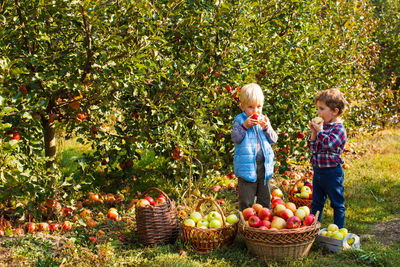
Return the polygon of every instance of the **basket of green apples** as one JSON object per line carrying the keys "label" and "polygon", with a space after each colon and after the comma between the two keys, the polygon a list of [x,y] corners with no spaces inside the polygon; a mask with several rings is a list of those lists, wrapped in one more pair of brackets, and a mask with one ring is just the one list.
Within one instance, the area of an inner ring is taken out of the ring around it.
{"label": "basket of green apples", "polygon": [[[235,214],[231,214],[225,217],[225,215],[221,208],[215,201],[207,197],[199,201],[194,211],[190,214],[189,218],[185,219],[182,224],[182,238],[185,244],[187,244],[193,248],[197,253],[206,254],[212,251],[213,249],[224,246],[229,247],[233,244],[235,238],[238,230],[238,216]],[[211,202],[216,209],[206,214],[201,214],[201,205],[206,202]]]}

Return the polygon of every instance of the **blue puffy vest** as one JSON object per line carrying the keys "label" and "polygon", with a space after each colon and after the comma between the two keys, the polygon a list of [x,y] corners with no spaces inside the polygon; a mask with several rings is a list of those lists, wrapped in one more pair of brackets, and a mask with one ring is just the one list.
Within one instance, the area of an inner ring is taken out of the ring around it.
{"label": "blue puffy vest", "polygon": [[[261,125],[256,125],[248,129],[246,134],[240,144],[235,144],[234,165],[234,171],[235,175],[244,179],[250,182],[254,182],[257,180],[256,169],[256,159],[257,135],[254,128],[256,127],[261,141],[261,145],[265,160],[265,180],[267,180],[273,175],[274,167],[274,154],[272,148],[263,131]],[[237,116],[234,120],[239,122],[241,125],[247,119],[247,115],[243,112]]]}

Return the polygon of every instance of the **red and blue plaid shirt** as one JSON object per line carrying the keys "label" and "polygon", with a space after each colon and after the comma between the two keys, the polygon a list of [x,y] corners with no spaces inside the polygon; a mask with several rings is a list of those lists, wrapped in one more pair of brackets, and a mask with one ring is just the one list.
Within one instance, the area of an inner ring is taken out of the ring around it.
{"label": "red and blue plaid shirt", "polygon": [[340,164],[344,163],[341,157],[346,141],[346,130],[341,122],[335,122],[331,123],[324,124],[323,129],[317,133],[316,140],[312,141],[308,138],[307,142],[308,146],[312,153],[311,157],[310,162],[313,167],[325,168],[330,167],[334,167]]}

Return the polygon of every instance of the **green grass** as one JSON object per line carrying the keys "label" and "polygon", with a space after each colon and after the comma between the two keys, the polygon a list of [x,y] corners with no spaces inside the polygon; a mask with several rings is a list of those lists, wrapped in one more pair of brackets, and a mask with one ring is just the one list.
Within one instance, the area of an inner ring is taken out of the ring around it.
{"label": "green grass", "polygon": [[[357,145],[355,154],[346,155],[346,162],[352,163],[353,167],[345,170],[345,178],[346,218],[345,226],[351,232],[361,236],[361,250],[352,250],[334,254],[326,251],[315,242],[307,258],[302,259],[281,261],[270,260],[266,261],[257,259],[248,252],[245,242],[238,235],[232,247],[216,250],[206,255],[197,254],[179,240],[173,245],[167,245],[150,248],[143,247],[138,241],[136,234],[129,226],[120,230],[130,237],[130,242],[124,243],[116,241],[114,236],[109,235],[101,245],[93,246],[88,245],[87,239],[89,235],[95,235],[93,231],[89,233],[86,229],[75,230],[68,236],[71,241],[56,249],[56,245],[42,240],[38,237],[28,236],[5,242],[0,239],[0,252],[6,249],[11,251],[12,262],[23,262],[40,266],[56,266],[62,263],[66,266],[85,266],[89,265],[100,266],[111,265],[148,266],[287,266],[396,266],[400,261],[400,246],[399,237],[393,239],[393,243],[386,246],[382,236],[374,235],[374,229],[377,224],[387,222],[400,216],[399,208],[400,198],[400,180],[397,175],[400,168],[400,130],[387,130],[376,135],[352,140]],[[73,170],[73,157],[79,157],[79,152],[86,148],[76,145],[72,142],[66,145],[63,152],[63,163],[71,165],[69,170]],[[236,196],[231,190],[217,194],[218,199],[226,199],[229,206],[234,206]],[[322,222],[323,228],[333,221],[333,212],[327,202]],[[184,258],[177,253],[182,249],[188,253]],[[149,165],[147,157],[142,164]],[[358,152],[364,152],[363,156]],[[138,169],[140,164],[136,162]]]}

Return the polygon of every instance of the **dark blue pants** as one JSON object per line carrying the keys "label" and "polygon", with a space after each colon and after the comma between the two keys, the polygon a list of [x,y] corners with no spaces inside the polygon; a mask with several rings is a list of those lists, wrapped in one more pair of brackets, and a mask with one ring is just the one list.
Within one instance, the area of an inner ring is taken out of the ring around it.
{"label": "dark blue pants", "polygon": [[314,167],[313,186],[313,198],[311,212],[313,214],[320,210],[320,214],[318,220],[321,221],[323,210],[327,198],[328,196],[331,202],[331,206],[334,211],[334,223],[340,228],[344,228],[345,212],[345,207],[344,203],[345,201],[343,193],[344,193],[344,188],[343,184],[344,178],[344,173],[341,165],[337,165],[339,166],[328,168],[320,168]]}

